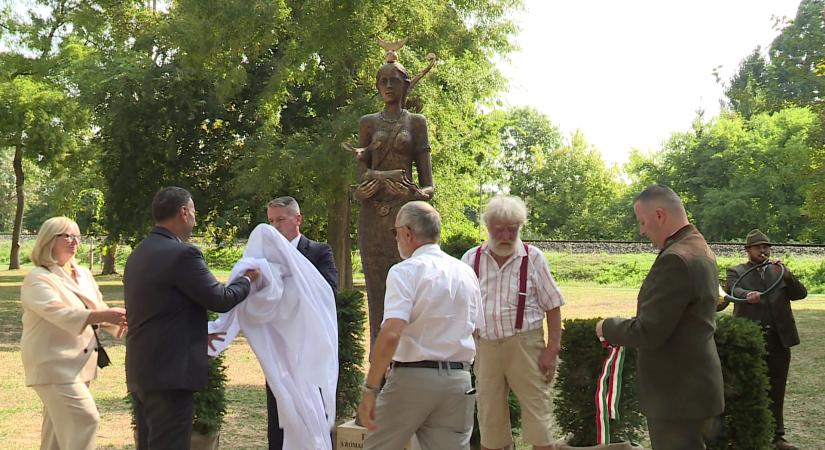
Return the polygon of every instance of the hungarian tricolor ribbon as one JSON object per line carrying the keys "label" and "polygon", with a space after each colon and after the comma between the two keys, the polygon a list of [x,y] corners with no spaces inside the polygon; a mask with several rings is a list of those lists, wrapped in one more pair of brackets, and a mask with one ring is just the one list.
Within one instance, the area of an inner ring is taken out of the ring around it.
{"label": "hungarian tricolor ribbon", "polygon": [[595,399],[596,403],[596,441],[599,446],[609,444],[610,438],[610,419],[616,420],[619,416],[618,411],[618,405],[621,392],[622,372],[625,355],[625,348],[620,346],[612,346],[603,341],[603,346],[609,349],[608,355],[604,361],[602,370],[599,376]]}

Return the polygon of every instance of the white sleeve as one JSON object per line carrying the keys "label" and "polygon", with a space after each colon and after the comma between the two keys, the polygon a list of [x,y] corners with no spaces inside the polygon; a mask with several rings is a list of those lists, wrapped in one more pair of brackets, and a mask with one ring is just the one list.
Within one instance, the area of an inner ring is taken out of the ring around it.
{"label": "white sleeve", "polygon": [[399,263],[390,269],[387,277],[385,298],[384,301],[384,315],[382,323],[388,319],[393,318],[404,320],[409,323],[412,309],[415,290],[411,282],[412,277],[403,273],[403,268]]}

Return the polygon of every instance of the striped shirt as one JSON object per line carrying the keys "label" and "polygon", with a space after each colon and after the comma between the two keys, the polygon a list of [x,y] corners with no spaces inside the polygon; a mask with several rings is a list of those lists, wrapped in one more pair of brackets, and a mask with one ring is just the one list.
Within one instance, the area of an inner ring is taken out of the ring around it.
{"label": "striped shirt", "polygon": [[[485,339],[502,339],[516,334],[515,323],[518,301],[519,273],[523,256],[525,255],[524,245],[519,239],[516,243],[516,251],[500,268],[495,261],[487,243],[483,243],[479,268],[479,280],[482,297],[482,311],[484,318],[483,325],[480,329],[480,336]],[[549,266],[541,250],[533,246],[528,246],[529,252],[527,272],[527,293],[524,312],[522,332],[542,328],[546,312],[564,305],[564,299],[550,272]],[[463,254],[462,261],[473,268],[478,247],[474,247]]]}

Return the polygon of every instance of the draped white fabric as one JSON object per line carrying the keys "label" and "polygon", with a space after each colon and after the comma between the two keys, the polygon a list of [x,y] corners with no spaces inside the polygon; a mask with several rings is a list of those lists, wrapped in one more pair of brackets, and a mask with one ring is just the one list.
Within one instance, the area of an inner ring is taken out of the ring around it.
{"label": "draped white fabric", "polygon": [[300,450],[332,449],[330,431],[334,423],[338,369],[338,338],[335,302],[332,290],[314,266],[273,227],[267,224],[260,224],[252,232],[242,258],[234,267],[230,275],[230,281],[242,276],[248,268],[258,268],[261,274],[247,299],[227,313],[221,314],[217,320],[209,323],[209,333],[226,332],[224,342],[214,341],[215,351],[209,350],[210,355],[221,353],[242,330],[260,363],[268,383],[278,403],[279,422],[284,429],[284,448]]}

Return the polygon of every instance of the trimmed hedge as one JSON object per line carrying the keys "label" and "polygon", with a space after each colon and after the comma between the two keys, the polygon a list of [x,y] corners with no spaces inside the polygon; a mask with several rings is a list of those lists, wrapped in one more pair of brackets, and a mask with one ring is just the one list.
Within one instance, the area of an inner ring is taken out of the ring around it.
{"label": "trimmed hedge", "polygon": [[760,326],[751,320],[727,315],[718,316],[715,337],[717,348],[722,365],[724,382],[725,410],[723,414],[722,434],[717,442],[709,448],[717,450],[728,449],[770,449],[774,427],[772,414],[769,409],[770,401],[768,396],[769,384],[765,355],[765,343]]}
{"label": "trimmed hedge", "polygon": [[[563,321],[564,329],[561,342],[560,363],[557,371],[555,389],[556,393],[554,413],[556,421],[564,434],[569,435],[568,444],[572,446],[587,446],[596,445],[596,415],[595,396],[598,377],[608,350],[603,348],[595,334],[595,325],[601,318],[590,319],[567,319]],[[622,379],[621,396],[619,400],[619,419],[610,421],[610,442],[619,442],[624,441],[639,442],[644,424],[644,419],[640,413],[636,390],[636,349],[627,348]]]}
{"label": "trimmed hedge", "polygon": [[338,421],[348,420],[354,416],[362,396],[361,386],[364,382],[365,375],[362,368],[365,353],[364,336],[364,327],[366,320],[364,294],[358,290],[343,290],[338,293],[336,300],[339,348],[339,370],[337,390],[336,417]]}

